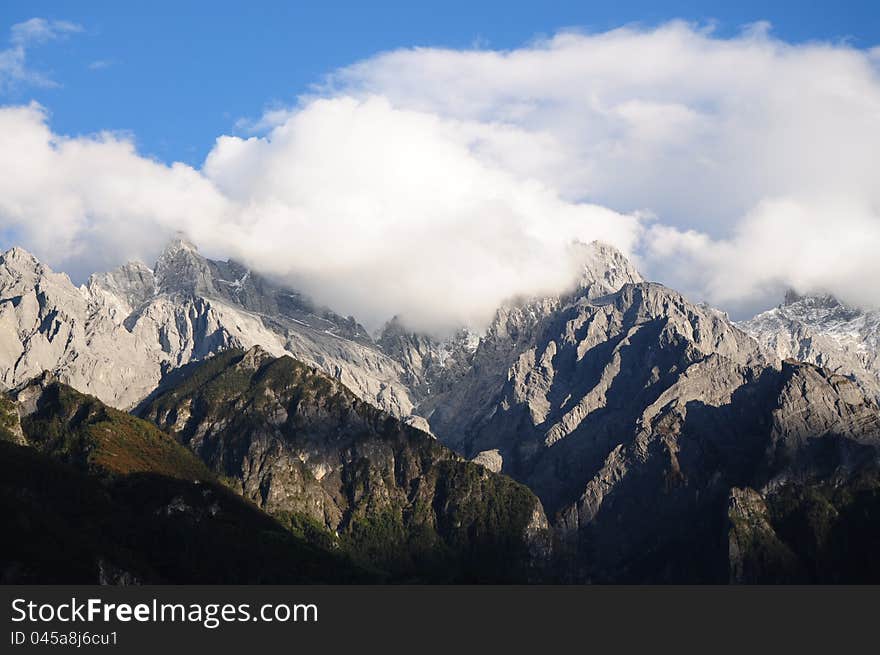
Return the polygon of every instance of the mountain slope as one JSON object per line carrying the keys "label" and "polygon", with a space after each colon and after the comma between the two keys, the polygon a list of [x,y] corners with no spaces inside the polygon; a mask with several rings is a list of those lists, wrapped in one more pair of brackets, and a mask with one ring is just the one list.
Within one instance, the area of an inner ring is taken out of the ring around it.
{"label": "mountain slope", "polygon": [[[837,466],[827,477],[790,483],[759,492],[750,488],[732,490],[728,509],[730,582],[766,584],[784,583],[855,584],[876,583],[880,578],[877,554],[880,543],[880,472],[875,453],[863,451],[858,466]],[[828,452],[833,463],[836,452]]]}
{"label": "mountain slope", "polygon": [[582,264],[581,273],[572,291],[563,295],[529,299],[515,299],[499,308],[492,322],[479,338],[464,331],[445,343],[438,343],[422,335],[406,335],[392,321],[379,341],[384,348],[404,365],[408,375],[430,390],[420,398],[414,412],[427,420],[435,434],[441,435],[445,443],[462,452],[468,451],[465,441],[473,426],[493,412],[499,390],[508,378],[512,366],[522,354],[532,349],[546,321],[579,299],[600,298],[618,291],[624,284],[643,282],[642,276],[621,253],[609,245],[597,241],[587,244],[575,244]]}
{"label": "mountain slope", "polygon": [[0,577],[4,583],[122,583],[255,583],[356,582],[374,579],[342,556],[293,535],[279,523],[221,485],[197,458],[152,425],[107,407],[94,398],[85,396],[46,376],[16,390],[17,401],[3,396],[4,431],[0,432],[0,507],[5,521],[0,546]]}
{"label": "mountain slope", "polygon": [[[536,301],[504,310],[489,333],[506,334],[505,340],[484,338],[473,355],[474,365],[450,393],[435,395],[420,407],[432,406],[428,417],[437,438],[527,484],[543,501],[562,541],[562,575],[571,580],[647,582],[727,582],[737,558],[732,554],[727,506],[733,489],[752,488],[772,499],[771,490],[793,484],[820,484],[837,476],[849,481],[850,471],[824,466],[818,444],[838,439],[841,449],[865,448],[868,461],[877,456],[880,409],[847,379],[808,365],[780,362],[718,311],[691,303],[676,292],[656,284],[636,283],[599,298],[585,294],[565,299]],[[809,510],[802,507],[793,511],[798,517]]]}
{"label": "mountain slope", "polygon": [[[502,311],[474,356],[477,364],[451,395],[438,395],[429,401],[437,408],[428,416],[438,437],[472,456],[480,452],[497,451],[504,470],[530,483],[551,506],[558,506],[565,484],[576,487],[587,480],[571,467],[596,468],[614,445],[609,441],[620,428],[633,431],[643,415],[691,366],[714,354],[730,363],[733,380],[726,384],[736,387],[751,366],[757,370],[768,364],[755,342],[728,323],[719,312],[690,304],[682,296],[657,284],[627,284],[617,293],[595,297],[587,294],[566,299],[540,301]],[[704,393],[706,389],[695,389],[690,393]]]}
{"label": "mountain slope", "polygon": [[12,391],[12,398],[17,402],[21,428],[26,444],[63,462],[71,464],[87,472],[115,475],[146,473],[192,481],[213,480],[213,476],[205,466],[171,438],[151,424],[105,405],[95,398],[84,395],[57,381],[52,374],[47,373]]}
{"label": "mountain slope", "polygon": [[338,535],[344,548],[359,560],[390,572],[399,579],[462,581],[508,581],[525,579],[541,558],[546,521],[540,503],[524,486],[465,461],[426,434],[404,424],[357,398],[340,383],[289,357],[275,358],[258,347],[247,352],[228,351],[169,380],[168,387],[141,410],[141,415],[174,434],[216,472],[232,480],[243,495],[282,520],[291,513],[303,514]]}
{"label": "mountain slope", "polygon": [[769,367],[734,390],[726,400],[716,404],[697,397],[672,401],[610,453],[577,501],[560,512],[559,521],[579,553],[579,559],[590,561],[585,571],[591,578],[639,581],[726,581],[737,559],[725,537],[730,516],[725,510],[735,489],[749,487],[771,496],[799,485],[849,479],[855,452],[863,453],[859,458],[876,462],[880,453],[880,410],[849,381],[805,364],[785,363],[780,371]]}

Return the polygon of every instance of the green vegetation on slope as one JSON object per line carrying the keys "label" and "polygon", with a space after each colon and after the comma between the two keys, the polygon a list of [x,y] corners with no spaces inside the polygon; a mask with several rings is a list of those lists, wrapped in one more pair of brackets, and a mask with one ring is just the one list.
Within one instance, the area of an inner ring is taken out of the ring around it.
{"label": "green vegetation on slope", "polygon": [[731,516],[730,537],[739,547],[732,554],[731,563],[740,575],[731,576],[741,582],[769,583],[790,582],[821,584],[880,583],[880,465],[877,450],[871,443],[860,443],[846,437],[828,435],[813,439],[807,456],[794,464],[798,473],[777,484],[765,486],[761,493],[746,489],[752,520],[743,521],[743,513]]}
{"label": "green vegetation on slope", "polygon": [[849,479],[786,485],[768,498],[768,509],[776,533],[798,556],[807,572],[804,582],[827,584],[877,583],[880,578],[880,468],[873,465],[861,470]]}
{"label": "green vegetation on slope", "polygon": [[127,475],[137,473],[150,473],[188,480],[206,480],[215,478],[200,461],[168,435],[147,422],[106,406],[94,397],[84,395],[61,383],[52,382],[43,389],[35,412],[22,418],[21,424],[30,444],[42,451],[68,462],[84,465],[90,469],[113,475]]}
{"label": "green vegetation on slope", "polygon": [[539,501],[525,486],[462,459],[427,434],[406,425],[361,400],[340,383],[289,357],[273,358],[263,351],[228,351],[172,377],[161,392],[141,409],[142,416],[173,432],[215,471],[231,480],[234,487],[297,533],[321,540],[322,534],[364,566],[387,572],[391,580],[445,582],[527,581],[533,564],[531,523],[541,515]]}

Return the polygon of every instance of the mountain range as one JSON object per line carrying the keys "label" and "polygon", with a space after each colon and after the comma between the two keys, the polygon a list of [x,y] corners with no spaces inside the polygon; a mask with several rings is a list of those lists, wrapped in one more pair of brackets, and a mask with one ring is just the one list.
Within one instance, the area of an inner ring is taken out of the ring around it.
{"label": "mountain range", "polygon": [[[581,274],[565,294],[510,300],[481,334],[464,329],[444,339],[413,332],[397,317],[376,333],[237,263],[205,259],[192,244],[177,238],[151,267],[134,262],[77,286],[17,247],[0,256],[0,379],[7,386],[4,457],[31,467],[63,467],[93,494],[113,501],[97,514],[124,517],[156,502],[156,493],[131,482],[148,474],[154,487],[200,484],[265,528],[297,558],[310,553],[303,580],[646,582],[863,582],[880,580],[880,408],[880,314],[845,306],[831,297],[788,295],[780,306],[741,324],[666,287],[646,280],[619,251],[603,243],[580,244]],[[84,541],[79,569],[105,580],[231,580],[210,568],[188,573],[131,546],[110,557]],[[62,568],[10,546],[3,566],[8,579],[49,579]],[[7,511],[22,519],[36,501],[21,504],[23,477],[6,484]],[[184,501],[189,531],[198,531],[207,507]],[[247,580],[292,579],[258,567],[241,572]],[[252,546],[224,523],[231,552]],[[123,521],[110,532],[127,539]],[[345,574],[320,576],[325,566]],[[32,529],[21,543],[40,539]]]}

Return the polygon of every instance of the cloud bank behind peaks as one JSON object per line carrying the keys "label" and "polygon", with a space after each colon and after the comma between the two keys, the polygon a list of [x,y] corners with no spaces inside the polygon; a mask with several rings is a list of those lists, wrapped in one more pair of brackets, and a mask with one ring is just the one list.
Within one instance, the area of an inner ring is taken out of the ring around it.
{"label": "cloud bank behind peaks", "polygon": [[876,153],[880,151],[880,84],[876,51],[829,44],[792,45],[773,39],[761,25],[728,40],[679,22],[648,30],[629,28],[598,34],[567,33],[511,51],[415,49],[386,53],[334,73],[320,90],[291,109],[272,111],[259,120],[256,136],[220,136],[201,169],[144,159],[125,136],[108,134],[72,139],[53,133],[40,106],[0,109],[0,230],[75,275],[137,257],[150,262],[166,238],[182,229],[210,255],[237,257],[260,271],[293,283],[325,303],[375,325],[399,313],[414,327],[441,331],[463,323],[479,327],[507,297],[559,291],[571,284],[576,266],[569,243],[602,238],[637,258],[649,276],[728,309],[743,311],[774,304],[785,285],[801,291],[829,291],[856,303],[879,304],[880,189]]}
{"label": "cloud bank behind peaks", "polygon": [[499,139],[484,146],[512,169],[556,188],[565,200],[589,200],[621,211],[648,210],[660,219],[642,243],[646,273],[706,299],[728,306],[769,303],[782,286],[831,291],[856,302],[880,304],[880,292],[875,285],[877,260],[872,254],[880,237],[880,60],[877,48],[861,50],[842,44],[814,43],[794,45],[772,38],[766,23],[753,25],[736,38],[724,39],[686,23],[674,22],[652,30],[625,28],[599,34],[563,33],[525,48],[505,52],[416,49],[386,53],[337,72],[328,87],[363,93],[381,92],[395,104],[465,120],[513,125],[543,139],[551,152],[535,158]]}
{"label": "cloud bank behind peaks", "polygon": [[50,132],[45,111],[36,105],[0,109],[0,172],[0,224],[9,242],[22,243],[56,267],[79,278],[135,258],[151,263],[167,239],[180,229],[211,255],[238,258],[261,272],[288,281],[341,311],[353,313],[374,326],[400,313],[416,328],[443,331],[462,324],[479,325],[487,321],[500,302],[514,295],[548,293],[570,286],[578,265],[570,241],[602,238],[630,252],[638,236],[639,219],[597,206],[565,202],[546,184],[517,176],[473,153],[474,141],[493,126],[469,125],[418,112],[394,109],[386,99],[341,97],[311,102],[261,138],[220,137],[200,172],[182,164],[167,165],[139,156],[130,142],[120,135],[103,134],[88,138],[66,138]]}
{"label": "cloud bank behind peaks", "polygon": [[[552,292],[571,284],[576,268],[569,245],[573,239],[603,238],[631,251],[638,234],[638,219],[592,205],[564,202],[553,188],[536,180],[524,178],[480,156],[476,147],[496,129],[493,125],[461,123],[418,111],[395,109],[385,98],[374,96],[363,99],[344,97],[317,100],[296,112],[263,138],[221,137],[205,163],[204,172],[223,194],[242,208],[235,231],[247,233],[249,240],[240,253],[274,275],[297,278],[300,286],[340,306],[377,321],[399,312],[421,327],[484,323],[502,300],[514,295]],[[510,133],[526,149],[532,136]]]}

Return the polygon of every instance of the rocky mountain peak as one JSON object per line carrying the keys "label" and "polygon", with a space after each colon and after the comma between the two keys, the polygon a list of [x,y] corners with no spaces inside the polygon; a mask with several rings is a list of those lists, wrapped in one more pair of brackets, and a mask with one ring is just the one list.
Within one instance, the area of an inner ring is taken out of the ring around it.
{"label": "rocky mountain peak", "polygon": [[522,299],[504,305],[498,309],[485,334],[486,341],[507,350],[509,342],[517,342],[530,338],[533,329],[549,316],[579,299],[596,299],[616,293],[628,284],[640,284],[645,282],[644,278],[627,258],[615,246],[599,241],[589,243],[575,242],[571,245],[581,266],[576,289],[573,294],[540,298]]}
{"label": "rocky mountain peak", "polygon": [[0,255],[0,267],[1,267],[18,278],[25,276],[29,278],[36,278],[51,271],[37,260],[36,257],[29,252],[19,247],[13,247]]}
{"label": "rocky mountain peak", "polygon": [[35,256],[28,251],[20,247],[15,246],[9,249],[0,255],[0,262],[8,266],[15,264],[22,264],[35,267],[40,265]]}
{"label": "rocky mountain peak", "polygon": [[[46,407],[63,420],[102,426],[85,435],[81,452],[91,458],[94,440],[141,426],[61,387],[67,384],[150,418],[237,485],[236,490],[267,511],[301,515],[354,546],[378,525],[390,525],[403,540],[389,544],[389,554],[408,547],[411,535],[429,535],[432,544],[453,544],[472,531],[464,519],[496,511],[484,501],[498,498],[515,511],[504,529],[519,550],[533,545],[520,535],[548,525],[537,497],[494,471],[528,484],[549,511],[574,565],[563,573],[574,580],[667,581],[726,579],[728,549],[734,579],[747,579],[751,535],[800,547],[776,519],[780,510],[800,512],[785,488],[823,480],[848,485],[866,470],[874,476],[880,447],[880,313],[849,307],[832,297],[788,293],[783,304],[737,327],[721,312],[644,278],[619,250],[600,242],[575,244],[582,277],[568,293],[507,303],[480,338],[465,330],[445,340],[410,332],[402,321],[391,320],[373,342],[362,327],[237,263],[207,260],[184,238],[170,242],[153,269],[136,262],[94,277],[80,289],[18,248],[0,256],[0,357],[0,382],[17,389],[11,421],[42,428]],[[732,522],[730,548],[720,539],[727,519]],[[486,562],[501,561],[497,544],[490,545]],[[400,560],[379,559],[369,565],[398,566]],[[107,456],[102,465],[118,465],[121,459]],[[127,450],[134,462],[142,447]]]}
{"label": "rocky mountain peak", "polygon": [[625,255],[612,245],[599,241],[594,241],[590,243],[577,242],[572,245],[581,264],[581,268],[578,280],[578,290],[586,292],[587,297],[596,297],[615,292],[628,283],[634,284],[646,281]]}
{"label": "rocky mountain peak", "polygon": [[817,308],[822,309],[833,310],[846,306],[833,295],[827,293],[807,294],[801,294],[789,288],[785,293],[783,302],[780,308]]}
{"label": "rocky mountain peak", "polygon": [[473,354],[480,341],[479,335],[463,327],[445,339],[438,339],[428,335],[410,331],[399,317],[395,316],[387,322],[376,338],[376,343],[383,352],[403,366],[405,373],[405,379],[418,398],[441,390],[453,384],[470,366]]}
{"label": "rocky mountain peak", "polygon": [[112,271],[93,275],[85,286],[76,287],[65,274],[54,273],[18,247],[0,256],[0,320],[9,327],[0,337],[0,383],[11,388],[49,368],[57,373],[61,381],[123,410],[133,406],[153,390],[169,370],[232,347],[249,348],[257,343],[276,356],[293,353],[301,360],[334,377],[368,401],[399,416],[410,415],[413,404],[402,366],[374,345],[364,327],[314,303],[296,291],[278,285],[239,264],[208,260],[187,240],[179,238],[168,244],[153,269],[139,262],[131,262]]}
{"label": "rocky mountain peak", "polygon": [[198,255],[198,248],[195,244],[188,240],[185,236],[179,234],[171,239],[163,251],[163,256],[166,255],[173,256],[182,251]]}
{"label": "rocky mountain peak", "polygon": [[208,260],[201,255],[193,244],[183,238],[177,237],[170,242],[158,259],[154,269],[156,284],[159,291],[165,293],[202,293],[209,294],[214,292],[213,277]]}

